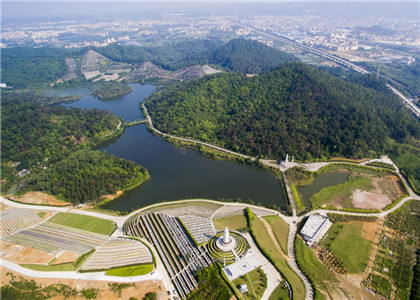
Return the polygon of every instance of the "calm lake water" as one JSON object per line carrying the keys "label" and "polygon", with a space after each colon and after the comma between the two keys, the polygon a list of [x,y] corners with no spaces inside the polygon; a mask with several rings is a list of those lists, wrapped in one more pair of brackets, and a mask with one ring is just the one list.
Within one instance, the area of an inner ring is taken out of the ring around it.
{"label": "calm lake water", "polygon": [[[134,209],[158,202],[192,198],[223,199],[234,198],[251,199],[256,203],[267,205],[275,204],[283,209],[287,208],[281,184],[270,173],[249,165],[232,162],[209,159],[195,151],[183,148],[178,148],[149,132],[145,124],[128,127],[121,136],[98,146],[98,150],[107,152],[122,158],[134,161],[147,168],[151,176],[150,180],[136,189],[125,193],[122,197],[106,204],[105,208],[113,210],[124,211]],[[151,85],[132,84],[133,92],[121,97],[109,100],[100,100],[92,96],[83,96],[80,100],[66,103],[61,105],[69,107],[108,109],[128,121],[143,119],[142,114],[138,104],[155,91],[155,87]]]}
{"label": "calm lake water", "polygon": [[309,185],[298,187],[298,192],[302,195],[302,199],[305,206],[311,207],[311,202],[309,201],[310,197],[318,192],[322,189],[326,187],[333,186],[346,182],[348,179],[349,173],[343,172],[337,172],[333,173],[327,173],[316,176],[313,183]]}

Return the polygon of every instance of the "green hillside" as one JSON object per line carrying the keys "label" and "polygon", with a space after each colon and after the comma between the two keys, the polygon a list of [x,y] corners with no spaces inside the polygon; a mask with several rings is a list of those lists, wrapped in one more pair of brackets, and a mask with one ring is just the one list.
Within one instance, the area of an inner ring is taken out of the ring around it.
{"label": "green hillside", "polygon": [[295,62],[299,60],[294,56],[265,45],[257,41],[242,39],[234,39],[217,48],[210,58],[210,62],[221,66],[228,70],[245,73],[252,74],[270,70],[286,62]]}
{"label": "green hillside", "polygon": [[237,74],[225,74],[204,78],[198,81],[180,84],[175,88],[169,88],[149,98],[147,105],[157,128],[165,132],[217,143],[226,148],[255,156],[273,158],[285,157],[287,153],[299,159],[307,159],[338,156],[353,157],[372,156],[387,151],[389,139],[393,139],[399,142],[407,142],[420,137],[420,127],[418,121],[412,117],[396,96],[381,92],[342,80],[308,65],[292,63],[251,78]]}

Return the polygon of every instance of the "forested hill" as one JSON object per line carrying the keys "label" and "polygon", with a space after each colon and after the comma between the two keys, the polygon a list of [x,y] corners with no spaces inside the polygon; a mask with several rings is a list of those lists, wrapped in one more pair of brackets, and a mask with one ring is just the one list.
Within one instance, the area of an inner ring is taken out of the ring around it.
{"label": "forested hill", "polygon": [[256,41],[243,39],[234,39],[217,48],[212,54],[210,58],[210,62],[221,66],[228,70],[246,73],[258,73],[270,70],[286,62],[295,62],[299,60],[295,56],[268,46]]}
{"label": "forested hill", "polygon": [[247,73],[259,73],[263,71],[269,70],[286,62],[294,62],[299,60],[294,56],[273,48],[256,41],[238,38],[230,41],[222,45],[212,40],[202,40],[181,42],[170,45],[155,47],[124,46],[115,44],[95,49],[96,51],[113,60],[129,63],[141,63],[148,60],[161,67],[170,70],[175,70],[184,67],[200,64],[205,64],[210,63],[222,66],[228,71],[233,71]]}
{"label": "forested hill", "polygon": [[[44,105],[52,100],[38,95],[20,94],[13,95],[9,94],[2,98],[1,113],[2,159],[1,163],[2,193],[12,192],[21,193],[32,190],[42,191],[57,196],[61,199],[77,203],[97,199],[103,195],[115,193],[120,190],[125,191],[143,183],[150,178],[147,170],[133,162],[127,161],[108,154],[88,149],[109,138],[115,133],[121,118],[108,112],[95,109],[85,110],[52,105]],[[18,172],[27,168],[30,172],[21,179]]]}
{"label": "forested hill", "polygon": [[306,159],[339,156],[351,157],[370,156],[384,152],[390,138],[401,142],[420,138],[420,127],[418,122],[394,95],[381,92],[342,80],[308,65],[297,63],[283,65],[275,70],[250,78],[240,74],[222,74],[183,84],[164,90],[148,99],[147,106],[157,128],[165,132],[212,142],[232,150],[259,157],[280,158],[288,154],[300,159]]}
{"label": "forested hill", "polygon": [[127,46],[112,44],[108,46],[95,48],[95,51],[113,60],[121,62],[132,63],[130,64],[142,63],[146,61],[151,61],[155,64],[167,70],[174,70],[198,64],[206,64],[211,53],[220,45],[218,42],[211,40],[195,40],[193,41],[185,41],[163,46],[153,47]]}
{"label": "forested hill", "polygon": [[[137,65],[149,61],[166,70],[172,71],[196,65],[214,64],[223,68],[227,71],[235,71],[247,73],[259,73],[265,70],[269,70],[283,63],[298,60],[294,56],[267,46],[256,41],[241,39],[235,39],[225,44],[214,40],[204,40],[185,41],[163,46],[152,47],[126,46],[114,44],[104,47],[87,47],[79,49],[69,49],[49,47],[34,48],[24,47],[8,48],[2,49],[1,56],[2,62],[1,66],[2,82],[16,89],[44,86],[55,82],[67,73],[67,67],[65,58],[75,58],[75,63],[80,64],[87,51],[93,50],[114,61]],[[76,74],[81,72],[78,64]]]}

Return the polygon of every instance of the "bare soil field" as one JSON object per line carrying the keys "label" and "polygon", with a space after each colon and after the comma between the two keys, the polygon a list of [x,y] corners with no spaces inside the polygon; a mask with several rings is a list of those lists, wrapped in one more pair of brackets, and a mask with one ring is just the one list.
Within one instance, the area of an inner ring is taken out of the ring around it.
{"label": "bare soil field", "polygon": [[377,229],[379,225],[379,221],[375,221],[377,222],[363,222],[361,234],[361,237],[372,242],[374,241],[376,234]]}
{"label": "bare soil field", "polygon": [[56,199],[54,196],[46,194],[47,193],[37,192],[28,192],[21,197],[19,198],[10,198],[13,200],[29,204],[36,204],[49,205],[62,206],[69,205],[69,203],[61,200]]}
{"label": "bare soil field", "polygon": [[[28,280],[33,280],[44,287],[55,284],[64,284],[80,291],[88,289],[98,289],[96,299],[105,299],[109,300],[114,299],[129,299],[131,296],[137,299],[141,299],[149,292],[154,292],[158,295],[158,299],[164,300],[169,299],[161,281],[145,281],[137,282],[132,286],[122,289],[120,294],[111,290],[109,282],[90,280],[63,279],[53,278],[38,278],[25,276],[10,270],[2,266],[1,271],[1,284],[2,286],[9,283],[11,276],[7,273],[12,273],[17,278],[22,277]],[[81,295],[73,296],[67,298],[63,296],[57,296],[50,298],[56,300],[67,299],[72,300],[87,299]]]}
{"label": "bare soil field", "polygon": [[14,209],[16,208],[7,205],[3,203],[0,203],[0,211],[5,211]]}
{"label": "bare soil field", "polygon": [[56,265],[66,263],[74,262],[77,260],[78,256],[78,255],[72,252],[66,251],[62,251],[58,256],[55,261],[50,264],[51,265]]}
{"label": "bare soil field", "polygon": [[400,180],[397,176],[393,175],[390,175],[379,178],[372,177],[371,181],[372,189],[368,191],[359,189],[354,190],[352,196],[351,195],[352,203],[355,208],[374,209],[382,209],[393,201],[397,199],[404,194],[403,188]]}
{"label": "bare soil field", "polygon": [[380,209],[392,202],[386,194],[370,192],[358,189],[354,191],[353,190],[353,195],[351,196],[352,200],[352,204],[353,204],[355,208],[372,209]]}
{"label": "bare soil field", "polygon": [[1,258],[17,263],[24,263],[31,264],[35,263],[40,264],[46,264],[54,258],[56,254],[38,249],[26,246],[20,245],[14,243],[1,240],[0,243],[0,247],[1,251],[0,256]]}

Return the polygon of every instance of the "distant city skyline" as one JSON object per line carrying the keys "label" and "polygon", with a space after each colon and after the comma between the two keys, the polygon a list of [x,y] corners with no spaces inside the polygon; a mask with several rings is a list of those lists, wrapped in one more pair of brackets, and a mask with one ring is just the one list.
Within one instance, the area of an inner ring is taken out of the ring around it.
{"label": "distant city skyline", "polygon": [[27,2],[36,3],[46,2],[57,3],[80,2],[86,3],[93,2],[97,2],[122,3],[126,2],[133,3],[198,3],[196,2],[205,3],[262,3],[291,3],[300,2],[304,3],[306,2],[311,3],[334,2],[332,3],[341,2],[345,3],[348,2],[356,2],[360,3],[375,2],[379,3],[383,2],[390,3],[407,3],[405,2],[415,3],[419,0],[368,0],[370,1],[362,0],[302,0],[265,0],[261,1],[251,0],[227,0],[229,1],[221,0],[161,0],[157,0],[153,1],[149,0],[125,0],[121,1],[109,0],[91,0],[87,1],[81,0],[64,0],[60,1],[54,0],[45,0],[41,1],[37,0],[3,0],[2,3],[14,3],[19,2],[23,3]]}

